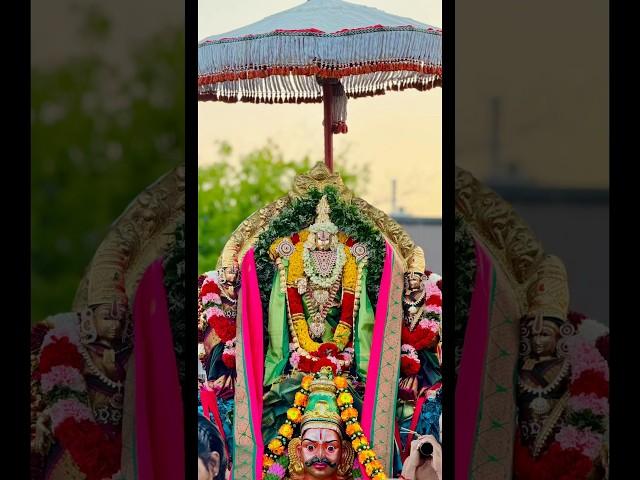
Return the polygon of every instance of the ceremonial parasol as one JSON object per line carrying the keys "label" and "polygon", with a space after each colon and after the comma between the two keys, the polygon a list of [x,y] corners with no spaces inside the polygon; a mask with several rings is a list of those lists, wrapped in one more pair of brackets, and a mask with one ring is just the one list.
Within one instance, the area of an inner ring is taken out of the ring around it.
{"label": "ceremonial parasol", "polygon": [[346,99],[384,94],[388,90],[403,90],[409,88],[425,91],[442,84],[441,40],[442,30],[409,18],[392,15],[374,8],[338,0],[308,0],[298,6],[272,15],[250,25],[222,34],[209,37],[199,43],[198,58],[198,96],[201,101],[268,103],[324,103],[325,164],[333,171],[332,134],[347,132],[346,119]]}

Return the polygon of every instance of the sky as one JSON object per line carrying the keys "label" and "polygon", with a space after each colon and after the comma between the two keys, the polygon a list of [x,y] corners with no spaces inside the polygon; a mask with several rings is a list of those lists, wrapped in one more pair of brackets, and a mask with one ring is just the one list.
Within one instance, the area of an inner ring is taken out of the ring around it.
{"label": "sky", "polygon": [[[345,135],[334,135],[334,156],[343,154],[348,164],[356,169],[365,164],[369,165],[370,181],[362,197],[385,211],[391,211],[392,178],[397,182],[397,207],[412,215],[437,218],[441,217],[442,191],[441,167],[442,157],[442,92],[440,88],[426,92],[408,90],[375,97],[349,100],[347,110],[349,132]],[[285,158],[295,160],[308,154],[312,159],[323,160],[323,147],[322,104],[296,105],[227,104],[220,102],[200,102],[198,109],[198,152],[200,165],[207,165],[216,160],[217,142],[228,141],[239,156],[264,145],[270,140],[279,147]],[[220,3],[209,0],[198,0],[198,28],[199,40],[214,34],[223,33],[254,22],[272,14],[300,4],[302,0],[246,0],[225,3],[225,8],[220,8]],[[351,2],[378,8],[393,14],[407,17],[438,27],[442,25],[441,2],[434,0],[356,0]]]}

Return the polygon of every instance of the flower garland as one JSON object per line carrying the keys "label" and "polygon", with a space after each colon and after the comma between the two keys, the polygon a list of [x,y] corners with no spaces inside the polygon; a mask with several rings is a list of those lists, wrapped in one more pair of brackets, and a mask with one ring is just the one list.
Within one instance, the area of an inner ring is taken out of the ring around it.
{"label": "flower garland", "polygon": [[56,327],[49,331],[45,337],[40,355],[39,368],[42,392],[46,397],[55,437],[69,453],[81,472],[90,480],[101,480],[114,476],[120,469],[121,441],[120,435],[114,439],[110,438],[96,422],[89,406],[87,387],[83,374],[84,360],[80,352],[81,348],[75,324]]}
{"label": "flower garland", "polygon": [[316,285],[327,288],[331,287],[338,279],[339,275],[342,273],[342,269],[345,264],[347,257],[344,248],[336,248],[336,257],[331,274],[327,277],[323,276],[319,270],[309,248],[303,248],[303,259],[304,271],[306,274]]}
{"label": "flower garland", "polygon": [[[269,442],[263,458],[263,480],[281,480],[286,477],[289,460],[285,454],[287,445],[291,440],[301,420],[306,408],[310,392],[309,388],[314,377],[309,375],[303,378],[300,389],[295,395],[294,406],[287,410],[287,418],[278,431],[278,435]],[[337,388],[336,393],[336,402],[342,419],[345,423],[345,431],[348,436],[357,455],[357,459],[365,468],[367,474],[371,480],[387,480],[382,464],[370,446],[368,441],[358,420],[358,413],[353,404],[354,400],[348,389],[347,379],[343,376],[336,376],[333,381]]]}
{"label": "flower garland", "polygon": [[357,455],[358,460],[364,467],[367,475],[373,480],[386,480],[387,478],[383,470],[383,466],[376,454],[371,447],[358,420],[358,412],[353,405],[354,401],[353,396],[349,393],[347,379],[343,376],[336,376],[333,381],[337,388],[336,393],[337,403],[342,419],[345,423],[345,432],[351,441],[353,448]]}
{"label": "flower garland", "polygon": [[[306,249],[304,245],[310,235],[308,229],[294,234],[289,238],[279,238],[270,245],[269,252],[271,258],[275,260],[281,279],[281,287],[287,298],[287,314],[292,340],[290,347],[290,363],[294,369],[309,373],[317,372],[324,366],[330,366],[335,374],[349,370],[353,360],[353,349],[349,347],[354,319],[358,312],[361,274],[367,262],[366,251],[361,254],[359,263],[350,249],[356,244],[353,239],[343,234],[338,235],[338,251],[342,251],[345,257],[343,272],[341,318],[335,329],[332,342],[318,343],[311,338],[300,291],[301,285],[305,279],[303,254]],[[310,304],[308,312],[312,318],[320,312]],[[288,256],[289,264],[286,270],[279,255]]]}
{"label": "flower garland", "polygon": [[222,356],[222,360],[225,366],[231,370],[235,370],[236,364],[236,342],[235,338],[229,341],[225,342],[223,351]]}
{"label": "flower garland", "polygon": [[431,349],[437,346],[440,339],[442,307],[441,278],[431,272],[427,272],[427,280],[423,283],[425,295],[423,317],[413,330],[404,322],[403,323],[401,334],[402,347],[401,354],[401,372],[403,376],[412,376],[417,375],[420,370],[421,362],[417,352],[427,349]]}
{"label": "flower garland", "polygon": [[[607,428],[609,411],[608,394],[609,371],[607,362],[597,347],[598,339],[608,335],[607,327],[598,327],[599,332],[603,334],[594,339],[589,337],[589,331],[592,321],[587,321],[581,325],[580,331],[568,341],[568,358],[571,368],[571,375],[567,405],[566,422],[560,427],[548,449],[537,459],[532,457],[527,447],[521,444],[519,436],[516,440],[515,457],[516,478],[526,480],[553,478],[565,480],[586,478],[595,466],[594,462],[602,452],[605,445],[604,435]],[[580,318],[577,324],[583,323]]]}
{"label": "flower garland", "polygon": [[235,316],[232,316],[232,312],[225,311],[221,297],[222,293],[215,274],[206,277],[200,289],[200,293],[199,297],[201,305],[202,314],[209,326],[213,328],[216,334],[223,343],[233,340],[236,336],[236,325]]}
{"label": "flower garland", "polygon": [[267,451],[263,457],[263,480],[282,480],[286,475],[289,459],[285,454],[286,448],[301,420],[307,406],[311,383],[313,379],[313,375],[306,375],[302,380],[300,390],[295,394],[293,406],[287,410],[287,417],[284,423],[280,427],[278,431],[278,435],[267,444]]}
{"label": "flower garland", "polygon": [[366,245],[368,252],[367,258],[368,272],[367,292],[370,300],[375,305],[377,301],[380,280],[383,268],[385,253],[385,241],[381,233],[372,223],[355,205],[344,202],[336,188],[329,186],[322,190],[311,190],[307,196],[296,200],[282,210],[280,214],[273,219],[265,231],[260,234],[254,246],[256,267],[261,293],[262,304],[264,309],[263,316],[266,322],[268,318],[268,308],[271,287],[276,270],[268,250],[277,239],[291,236],[305,229],[314,222],[315,215],[315,208],[322,195],[326,195],[331,209],[331,219],[338,229],[357,241]]}

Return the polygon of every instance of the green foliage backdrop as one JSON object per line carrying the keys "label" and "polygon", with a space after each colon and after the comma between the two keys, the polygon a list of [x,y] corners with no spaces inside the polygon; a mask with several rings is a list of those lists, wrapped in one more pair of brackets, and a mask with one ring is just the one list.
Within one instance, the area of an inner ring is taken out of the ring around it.
{"label": "green foliage backdrop", "polygon": [[[233,159],[233,151],[230,145],[221,142],[218,153],[219,157],[214,163],[199,168],[198,183],[198,207],[199,229],[198,233],[199,255],[199,272],[214,270],[219,255],[226,241],[239,224],[258,209],[284,195],[290,188],[295,175],[309,170],[315,163],[307,157],[297,161],[285,160],[279,149],[270,143],[237,159]],[[368,166],[357,166],[348,164],[342,154],[336,158],[335,164],[346,184],[361,196],[368,179],[369,173]]]}
{"label": "green foliage backdrop", "polygon": [[[49,315],[69,310],[77,287],[85,269],[111,224],[143,189],[184,160],[184,32],[180,30],[165,30],[138,47],[130,60],[131,70],[108,64],[95,55],[76,58],[54,68],[32,70],[32,154],[31,165],[32,323]],[[109,20],[96,11],[90,11],[80,41],[104,40],[109,34]]]}

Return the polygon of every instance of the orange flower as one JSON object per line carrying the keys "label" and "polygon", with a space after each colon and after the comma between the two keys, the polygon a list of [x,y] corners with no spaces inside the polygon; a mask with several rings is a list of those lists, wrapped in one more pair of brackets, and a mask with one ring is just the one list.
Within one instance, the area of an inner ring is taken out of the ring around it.
{"label": "orange flower", "polygon": [[274,439],[269,442],[268,447],[271,452],[277,455],[282,455],[284,452],[284,447],[282,443],[279,439]]}
{"label": "orange flower", "polygon": [[345,377],[341,376],[337,376],[334,378],[334,382],[337,387],[341,389],[342,389],[347,387],[347,381]]}
{"label": "orange flower", "polygon": [[268,469],[274,462],[274,460],[270,457],[268,455],[264,455],[263,460],[263,466]]}
{"label": "orange flower", "polygon": [[296,392],[294,400],[294,405],[299,406],[306,406],[308,401],[308,397],[300,392]]}
{"label": "orange flower", "polygon": [[302,381],[301,385],[303,389],[308,390],[309,390],[310,387],[314,376],[308,375],[302,379]]}
{"label": "orange flower", "polygon": [[343,392],[338,396],[337,403],[340,406],[353,403],[353,398],[351,394],[347,392]]}
{"label": "orange flower", "polygon": [[297,408],[293,407],[287,410],[287,418],[294,423],[299,423],[301,419],[301,414],[300,412]]}
{"label": "orange flower", "polygon": [[366,450],[359,452],[358,457],[358,458],[361,464],[365,464],[368,459],[375,459],[376,455],[375,454],[372,450]]}
{"label": "orange flower", "polygon": [[342,411],[341,416],[342,420],[346,422],[347,421],[353,418],[357,418],[358,413],[356,409],[352,407],[349,407]]}
{"label": "orange flower", "polygon": [[346,426],[346,432],[348,436],[352,436],[355,433],[362,432],[362,429],[359,423],[353,423]]}
{"label": "orange flower", "polygon": [[373,460],[366,465],[365,468],[367,475],[371,477],[374,471],[379,469],[380,470],[384,469],[383,468],[381,462],[378,460]]}
{"label": "orange flower", "polygon": [[288,424],[286,423],[282,425],[278,431],[278,433],[285,437],[289,439],[291,439],[291,438],[293,434],[293,428]]}

